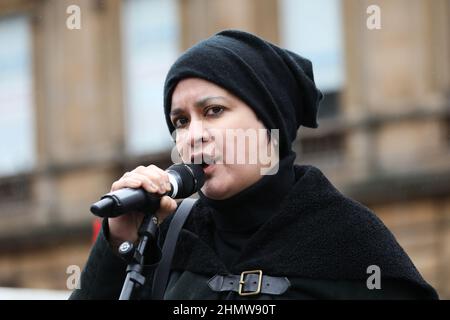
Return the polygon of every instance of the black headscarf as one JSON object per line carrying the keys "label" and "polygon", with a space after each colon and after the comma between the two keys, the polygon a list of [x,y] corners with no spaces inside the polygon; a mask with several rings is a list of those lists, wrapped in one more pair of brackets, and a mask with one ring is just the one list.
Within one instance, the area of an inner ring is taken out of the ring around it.
{"label": "black headscarf", "polygon": [[297,54],[279,47],[252,34],[236,30],[225,30],[195,45],[182,54],[169,70],[164,87],[164,105],[167,124],[171,133],[175,130],[169,116],[173,91],[180,80],[192,77],[201,78],[211,82],[227,90],[239,98],[252,108],[259,119],[263,122],[267,129],[279,129],[280,139],[280,157],[282,158],[291,152],[291,143],[295,140],[298,128],[302,125],[306,127],[314,128],[318,127],[317,118],[319,103],[323,95],[316,87],[313,75],[313,70],[311,62]]}

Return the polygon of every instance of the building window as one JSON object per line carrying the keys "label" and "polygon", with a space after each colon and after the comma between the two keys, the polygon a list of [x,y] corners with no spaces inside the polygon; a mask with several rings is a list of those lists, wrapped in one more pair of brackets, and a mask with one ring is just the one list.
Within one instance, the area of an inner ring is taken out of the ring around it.
{"label": "building window", "polygon": [[163,89],[165,77],[171,65],[179,54],[179,40],[178,9],[176,0],[124,0],[123,5],[123,23],[122,27],[123,45],[125,102],[126,130],[126,152],[133,155],[141,155],[164,152],[170,149],[172,142],[165,120],[163,109]]}
{"label": "building window", "polygon": [[302,155],[306,161],[314,161],[317,159],[321,159],[321,161],[330,164],[339,164],[342,159],[344,147],[345,137],[342,133],[331,133],[326,135],[315,137],[314,136],[302,138],[300,141],[300,151]]}
{"label": "building window", "polygon": [[[280,0],[279,4],[280,19],[279,17],[280,41],[282,46],[305,57],[312,61],[316,85],[324,94],[319,111],[319,120],[336,118],[340,112],[340,95],[343,89],[345,80],[344,71],[341,0]],[[313,162],[323,159],[334,162],[339,162],[342,157],[342,153],[344,149],[345,135],[340,131],[333,130],[322,132],[315,132],[305,136],[300,133],[299,147],[303,158]]]}
{"label": "building window", "polygon": [[333,92],[342,90],[344,79],[343,43],[340,0],[280,0],[280,37],[282,46],[295,52],[309,59],[313,62],[315,80],[318,87],[325,92]]}
{"label": "building window", "polygon": [[21,15],[14,16],[0,17],[0,142],[0,176],[14,175],[21,172],[31,171],[35,164],[35,139],[34,110],[32,62],[31,31],[30,17]]}
{"label": "building window", "polygon": [[2,206],[18,204],[22,204],[28,202],[32,197],[32,177],[29,175],[16,175],[11,177],[4,177],[0,178],[0,202]]}
{"label": "building window", "polygon": [[324,94],[324,99],[321,105],[319,117],[328,117],[337,115],[339,111],[339,94],[343,87],[344,83],[344,68],[342,28],[340,0],[280,0],[280,37],[282,46],[303,56],[311,60],[313,64],[314,74],[316,84]]}
{"label": "building window", "polygon": [[329,91],[324,93],[324,96],[322,101],[321,102],[318,115],[319,119],[328,118],[337,117],[340,111],[339,109],[340,103],[339,98],[340,100],[340,92],[338,91]]}

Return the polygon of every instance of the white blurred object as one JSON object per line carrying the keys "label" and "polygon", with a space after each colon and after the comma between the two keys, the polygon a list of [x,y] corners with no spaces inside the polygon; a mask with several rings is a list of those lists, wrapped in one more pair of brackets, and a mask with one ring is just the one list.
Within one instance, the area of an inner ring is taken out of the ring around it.
{"label": "white blurred object", "polygon": [[55,290],[36,289],[20,288],[0,288],[0,300],[67,300],[71,293],[71,291]]}

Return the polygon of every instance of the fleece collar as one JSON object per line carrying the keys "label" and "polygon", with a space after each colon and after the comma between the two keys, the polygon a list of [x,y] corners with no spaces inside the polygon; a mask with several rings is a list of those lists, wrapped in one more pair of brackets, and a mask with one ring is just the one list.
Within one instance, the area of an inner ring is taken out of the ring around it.
{"label": "fleece collar", "polygon": [[[280,205],[280,209],[249,239],[236,263],[228,269],[215,253],[213,246],[213,230],[214,226],[209,208],[199,200],[195,205],[179,237],[171,269],[185,270],[206,275],[225,274],[240,274],[242,271],[260,269],[267,275],[337,280],[368,279],[367,268],[372,265],[377,265],[380,269],[383,277],[400,279],[434,291],[423,279],[405,252],[397,242],[392,234],[375,214],[363,205],[341,194],[330,182],[319,169],[312,166],[295,166],[296,181],[292,190]],[[170,219],[166,219],[161,227],[162,240],[168,227]]]}

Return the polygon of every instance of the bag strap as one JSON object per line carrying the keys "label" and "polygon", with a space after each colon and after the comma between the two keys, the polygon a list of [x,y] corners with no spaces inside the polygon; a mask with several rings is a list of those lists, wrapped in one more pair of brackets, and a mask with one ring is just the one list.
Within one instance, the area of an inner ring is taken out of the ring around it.
{"label": "bag strap", "polygon": [[191,210],[197,199],[191,198],[186,198],[181,203],[175,213],[168,230],[163,246],[161,259],[155,271],[153,279],[152,294],[152,298],[158,300],[162,300],[165,292],[168,281],[172,259],[174,255],[175,249],[179,234]]}

